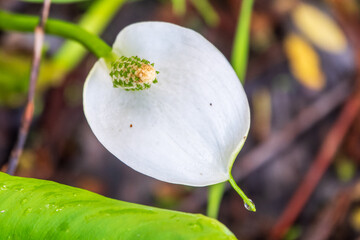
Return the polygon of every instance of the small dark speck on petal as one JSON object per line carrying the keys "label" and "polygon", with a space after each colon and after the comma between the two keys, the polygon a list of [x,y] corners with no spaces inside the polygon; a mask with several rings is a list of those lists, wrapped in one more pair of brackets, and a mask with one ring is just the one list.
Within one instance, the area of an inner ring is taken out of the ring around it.
{"label": "small dark speck on petal", "polygon": [[132,126],[134,125],[130,124],[130,128],[134,127]]}
{"label": "small dark speck on petal", "polygon": [[210,103],[210,106],[212,106],[212,103]]}

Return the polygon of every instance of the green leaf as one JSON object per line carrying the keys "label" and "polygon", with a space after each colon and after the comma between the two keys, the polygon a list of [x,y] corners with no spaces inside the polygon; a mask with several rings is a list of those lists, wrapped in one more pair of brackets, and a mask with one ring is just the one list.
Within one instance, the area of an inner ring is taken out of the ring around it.
{"label": "green leaf", "polygon": [[175,240],[204,239],[236,239],[232,233],[223,225],[217,221],[199,214],[191,214],[161,209],[110,199],[88,191],[64,185],[50,181],[10,176],[4,173],[0,173],[0,239],[50,239],[54,240],[61,239],[135,239],[139,240],[144,239],[170,239]]}
{"label": "green leaf", "polygon": [[[62,4],[71,3],[78,2],[89,1],[87,0],[52,0],[51,3],[64,3]],[[43,0],[22,0],[21,1],[26,2],[41,3],[45,1]]]}

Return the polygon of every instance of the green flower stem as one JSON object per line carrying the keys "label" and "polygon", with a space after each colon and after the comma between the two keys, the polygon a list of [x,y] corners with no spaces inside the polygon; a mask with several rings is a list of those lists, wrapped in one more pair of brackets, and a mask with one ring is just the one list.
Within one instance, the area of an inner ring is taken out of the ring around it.
{"label": "green flower stem", "polygon": [[219,183],[217,184],[211,185],[208,190],[208,200],[209,198],[207,209],[207,216],[211,217],[216,219],[218,216],[219,209],[223,193],[224,193],[225,188],[225,184],[223,183]]}
{"label": "green flower stem", "polygon": [[[250,25],[252,9],[254,0],[243,0],[241,5],[241,9],[238,21],[234,43],[233,47],[231,63],[240,80],[243,85],[245,81],[247,63],[248,61]],[[231,185],[235,190],[242,198],[244,202],[246,209],[251,211],[256,212],[256,209],[254,204],[245,194],[236,183],[231,173],[231,168],[229,172],[230,177],[229,181]]]}
{"label": "green flower stem", "polygon": [[233,46],[232,56],[231,61],[232,65],[240,80],[243,84],[245,82],[245,78],[248,58],[249,46],[248,48],[249,38],[249,32],[252,9],[254,0],[243,0],[242,2],[240,14],[238,20],[237,28]]}
{"label": "green flower stem", "polygon": [[254,204],[245,194],[236,183],[236,182],[230,172],[230,177],[229,181],[231,185],[239,195],[240,195],[244,202],[245,206],[246,209],[251,211],[256,212],[256,208]]}
{"label": "green flower stem", "polygon": [[[90,51],[95,54],[99,58],[107,58],[112,55],[112,48],[97,36],[93,34],[74,24],[73,24],[58,20],[48,19],[45,26],[45,32],[49,34],[60,36],[65,38],[74,40],[80,43],[86,47]],[[35,27],[38,23],[39,19],[38,17],[19,14],[14,14],[5,12],[0,10],[0,30],[9,30],[25,32],[33,32]]]}
{"label": "green flower stem", "polygon": [[[252,8],[254,0],[242,0],[241,10],[239,16],[233,48],[231,61],[232,65],[240,80],[243,85],[245,81],[246,72],[248,57],[248,52],[249,32],[251,16]],[[210,186],[209,192],[208,207],[207,211],[208,215],[213,217],[218,215],[215,211],[218,211],[221,200],[224,191],[216,190],[221,188],[220,184],[224,190],[225,186],[225,182],[216,185]],[[256,210],[254,203],[251,201],[237,185],[231,174],[231,168],[230,170],[230,179],[229,181],[231,185],[238,193],[243,199],[246,205],[247,203],[248,209],[255,212]],[[192,1],[196,3],[196,0]]]}
{"label": "green flower stem", "polygon": [[[98,35],[102,33],[109,23],[113,18],[116,13],[127,0],[97,0],[90,6],[77,25],[91,33]],[[65,68],[66,72],[72,69],[79,64],[85,55],[87,51],[83,46],[76,42],[69,40],[67,40],[58,51],[57,51],[52,60],[52,64]]]}

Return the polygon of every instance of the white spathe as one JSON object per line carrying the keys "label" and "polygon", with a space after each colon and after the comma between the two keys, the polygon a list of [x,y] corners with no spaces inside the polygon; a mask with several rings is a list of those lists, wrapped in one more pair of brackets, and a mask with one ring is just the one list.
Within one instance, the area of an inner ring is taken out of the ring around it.
{"label": "white spathe", "polygon": [[155,69],[159,71],[157,84],[153,84],[151,88],[143,91],[127,92],[120,88],[113,88],[112,80],[104,60],[100,60],[95,64],[87,78],[84,88],[83,99],[85,114],[91,128],[97,138],[109,151],[126,164],[137,171],[162,181],[193,186],[205,186],[229,180],[229,171],[248,134],[250,119],[249,105],[241,83],[229,63],[219,50],[199,34],[192,30],[168,23],[158,22],[143,22],[130,25],[119,33],[112,49],[117,55],[126,57],[137,56],[155,63]]}

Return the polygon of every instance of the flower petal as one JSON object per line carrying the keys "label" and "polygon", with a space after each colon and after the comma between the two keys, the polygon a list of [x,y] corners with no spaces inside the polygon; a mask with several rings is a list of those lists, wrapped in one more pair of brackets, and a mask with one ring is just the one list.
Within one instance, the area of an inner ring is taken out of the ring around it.
{"label": "flower petal", "polygon": [[191,30],[168,23],[154,22],[145,22],[131,25],[122,30],[114,43],[113,50],[119,55],[140,57],[155,63],[156,70],[160,71],[157,84],[145,91],[127,92],[113,87],[108,70],[103,60],[97,62],[88,76],[84,89],[84,110],[89,124],[99,141],[112,153],[127,165],[142,173],[163,181],[194,186],[203,186],[218,183],[229,179],[229,170],[247,135],[250,122],[249,105],[243,89],[234,71],[226,59],[215,47],[199,34]]}

